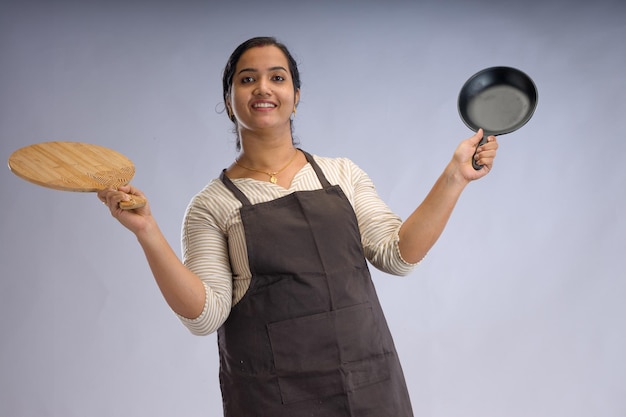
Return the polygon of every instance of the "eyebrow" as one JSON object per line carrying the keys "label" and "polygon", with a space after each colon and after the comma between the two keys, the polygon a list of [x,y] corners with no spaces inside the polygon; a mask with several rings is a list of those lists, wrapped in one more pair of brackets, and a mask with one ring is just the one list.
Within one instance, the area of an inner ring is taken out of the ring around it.
{"label": "eyebrow", "polygon": [[[244,72],[259,72],[257,69],[253,68],[243,68],[237,73],[240,74]],[[287,72],[287,71],[284,67],[280,66],[277,66],[269,68],[269,71],[273,71],[280,70]]]}

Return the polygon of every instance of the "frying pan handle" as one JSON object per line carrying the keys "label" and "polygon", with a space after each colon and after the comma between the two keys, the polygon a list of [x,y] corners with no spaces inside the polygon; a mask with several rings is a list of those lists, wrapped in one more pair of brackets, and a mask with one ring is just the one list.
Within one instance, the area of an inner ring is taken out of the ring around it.
{"label": "frying pan handle", "polygon": [[477,152],[478,147],[479,147],[487,142],[488,135],[486,134],[484,134],[482,139],[481,140],[478,144],[476,148],[476,150],[472,158],[472,164],[475,170],[479,170],[482,169],[483,165],[479,165],[474,158]]}

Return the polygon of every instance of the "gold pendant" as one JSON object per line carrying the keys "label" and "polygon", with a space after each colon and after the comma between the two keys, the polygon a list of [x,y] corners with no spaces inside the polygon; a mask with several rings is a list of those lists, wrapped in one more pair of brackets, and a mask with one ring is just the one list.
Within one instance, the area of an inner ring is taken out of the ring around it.
{"label": "gold pendant", "polygon": [[277,177],[273,174],[271,174],[270,177],[269,181],[274,184],[278,183],[277,182]]}

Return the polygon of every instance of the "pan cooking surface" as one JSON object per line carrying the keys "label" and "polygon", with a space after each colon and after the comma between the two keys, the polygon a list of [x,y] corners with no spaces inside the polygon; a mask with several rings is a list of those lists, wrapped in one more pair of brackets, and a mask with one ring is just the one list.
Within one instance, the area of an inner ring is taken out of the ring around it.
{"label": "pan cooking surface", "polygon": [[531,104],[529,98],[525,93],[514,87],[507,85],[495,85],[480,92],[468,100],[467,107],[467,115],[473,125],[481,127],[487,132],[500,133],[514,130],[524,124],[529,113]]}

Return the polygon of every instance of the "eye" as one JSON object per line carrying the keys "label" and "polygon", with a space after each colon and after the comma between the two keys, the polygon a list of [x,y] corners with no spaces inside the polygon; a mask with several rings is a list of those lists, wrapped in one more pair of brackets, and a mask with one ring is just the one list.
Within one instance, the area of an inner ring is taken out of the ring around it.
{"label": "eye", "polygon": [[244,84],[246,84],[254,81],[254,78],[250,76],[246,76],[241,79],[241,83]]}
{"label": "eye", "polygon": [[281,75],[274,75],[272,78],[272,80],[279,82],[285,81],[287,79]]}

